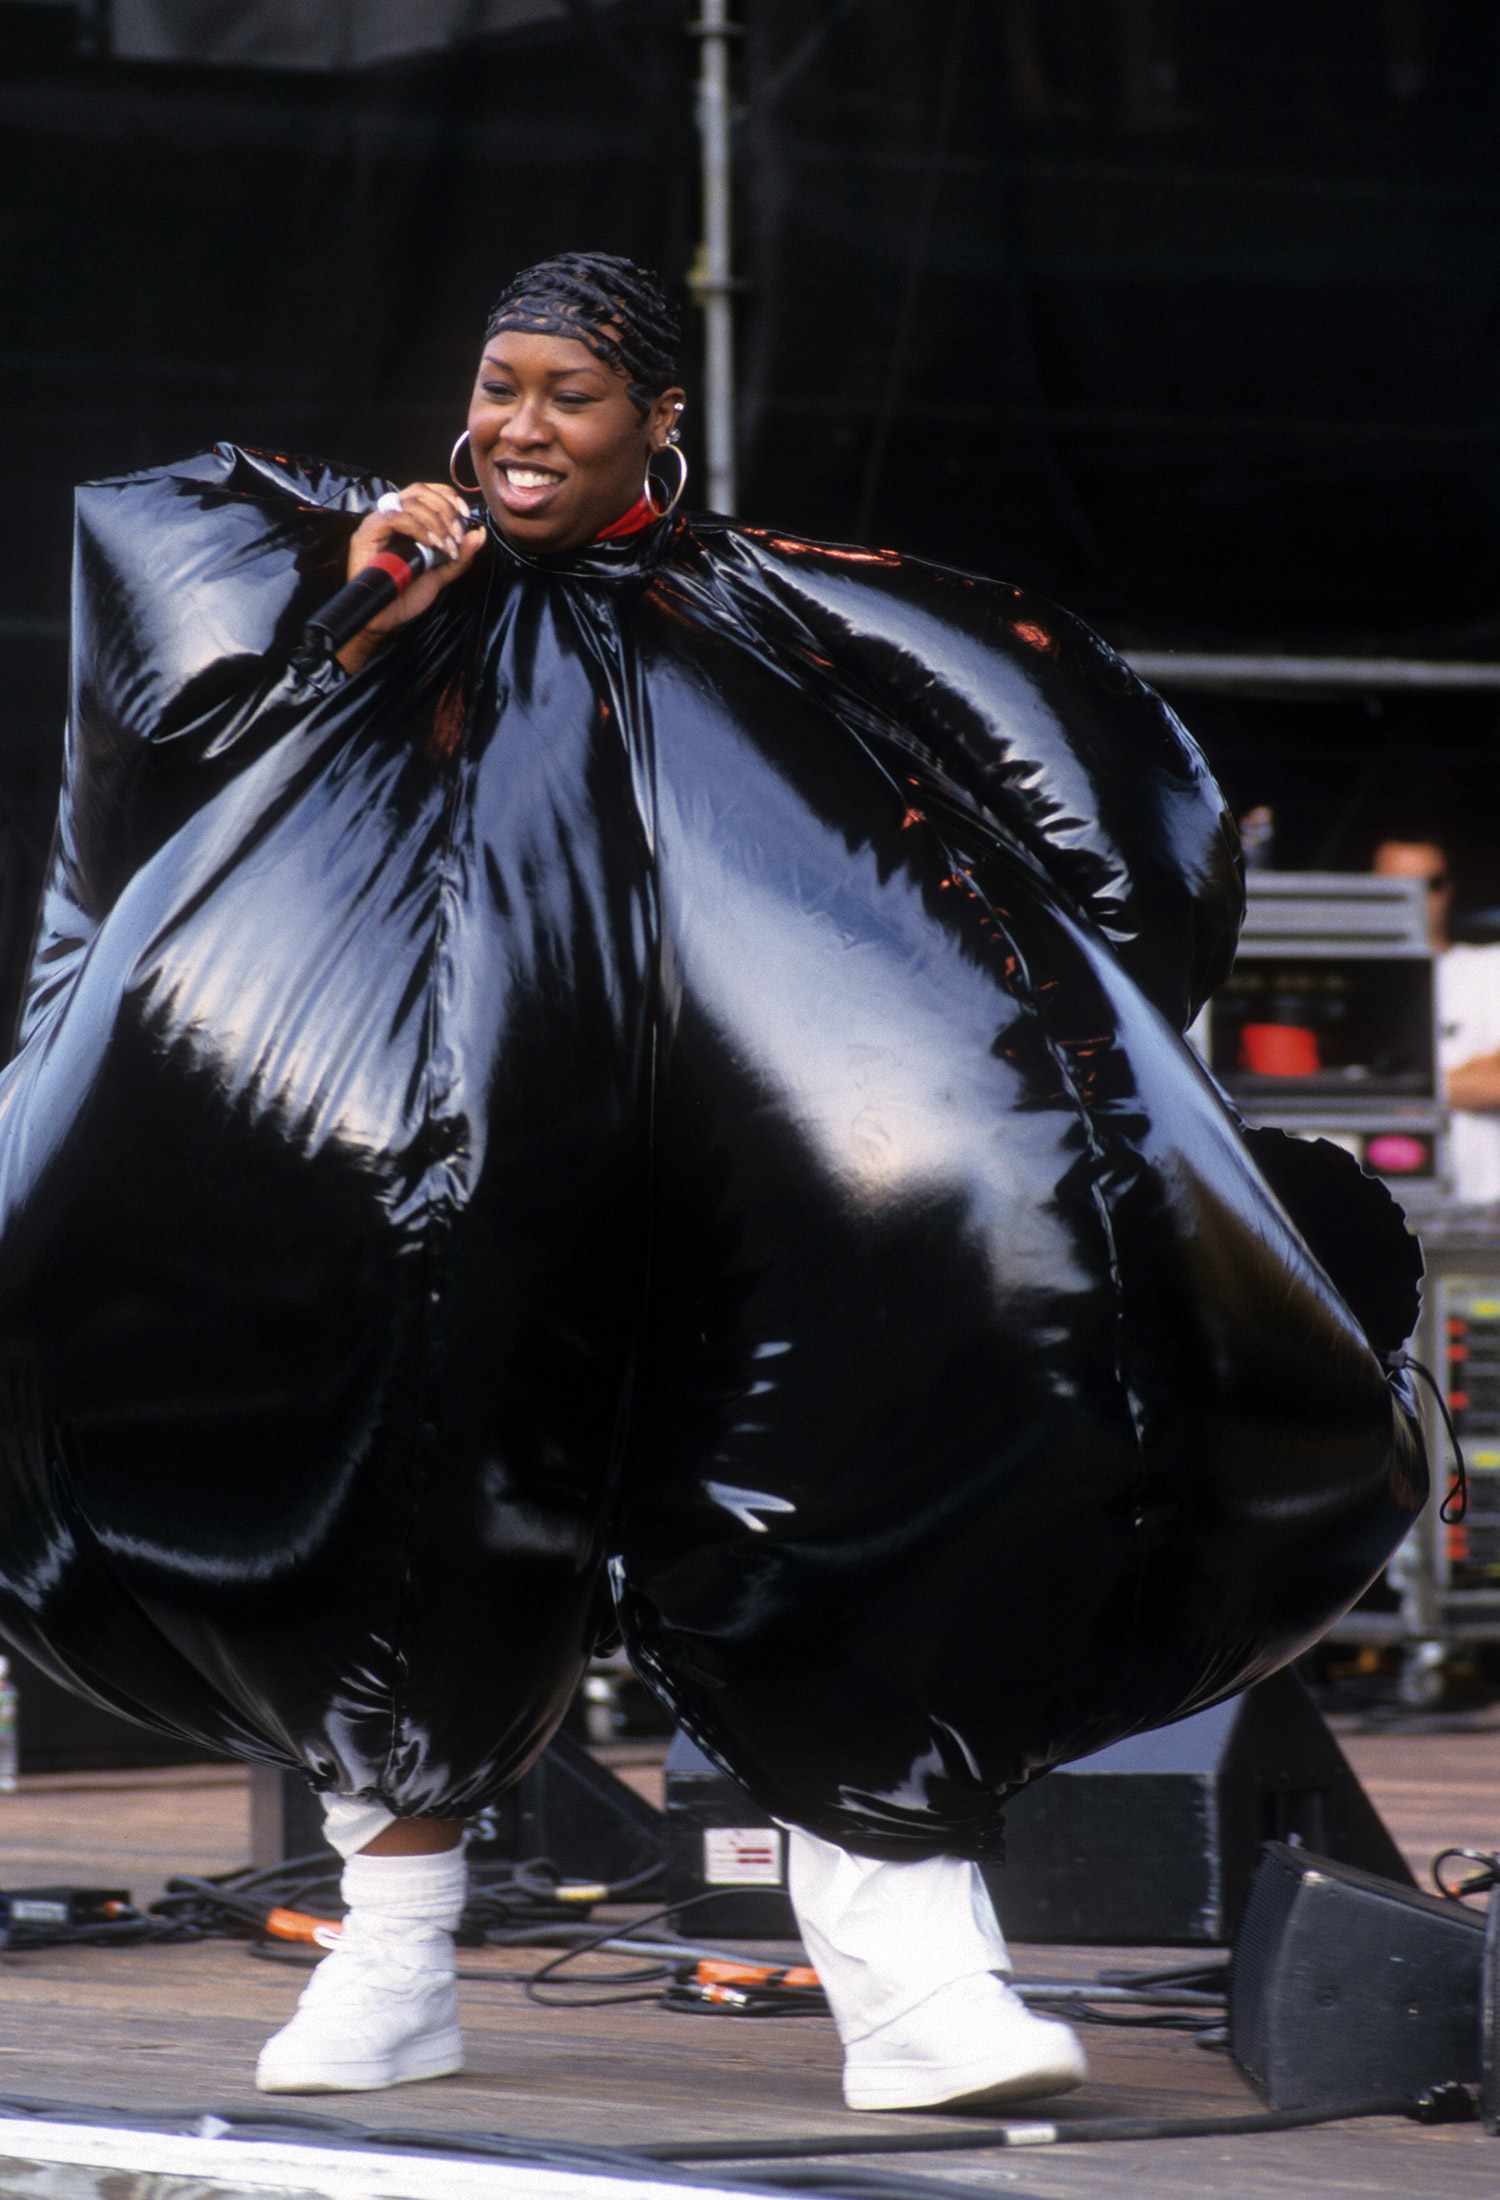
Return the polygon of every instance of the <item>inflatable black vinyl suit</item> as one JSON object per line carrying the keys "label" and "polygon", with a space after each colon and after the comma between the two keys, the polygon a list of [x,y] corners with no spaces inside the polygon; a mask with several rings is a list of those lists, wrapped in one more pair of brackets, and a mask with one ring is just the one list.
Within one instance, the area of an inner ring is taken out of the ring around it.
{"label": "inflatable black vinyl suit", "polygon": [[59,830],[18,1052],[0,1084],[0,1629],[59,1678],[128,1716],[411,1813],[466,1814],[517,1777],[548,1739],[613,1604],[631,1655],[692,1733],[775,1813],[875,1856],[994,1852],[1005,1794],[1050,1765],[1234,1691],[1300,1651],[1371,1581],[1423,1499],[1426,1472],[1404,1376],[1386,1372],[1413,1315],[1415,1252],[1386,1197],[1341,1156],[1244,1131],[1178,1034],[1231,961],[1242,899],[1232,833],[1203,761],[1170,712],[1077,620],[1014,589],[880,551],[830,547],[710,518],[537,559],[499,541],[358,677],[289,669],[302,621],[341,581],[349,532],[387,483],[225,446],[79,492],[72,711]]}

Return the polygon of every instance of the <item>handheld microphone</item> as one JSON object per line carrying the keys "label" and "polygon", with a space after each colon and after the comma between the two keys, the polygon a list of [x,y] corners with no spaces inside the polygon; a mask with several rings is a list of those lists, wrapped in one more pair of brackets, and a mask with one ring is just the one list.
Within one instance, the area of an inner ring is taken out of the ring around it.
{"label": "handheld microphone", "polygon": [[[422,574],[449,560],[448,554],[412,537],[394,538],[372,561],[336,592],[318,611],[308,618],[292,658],[294,669],[304,673],[329,659]],[[466,522],[468,529],[484,524],[478,514],[470,510]]]}

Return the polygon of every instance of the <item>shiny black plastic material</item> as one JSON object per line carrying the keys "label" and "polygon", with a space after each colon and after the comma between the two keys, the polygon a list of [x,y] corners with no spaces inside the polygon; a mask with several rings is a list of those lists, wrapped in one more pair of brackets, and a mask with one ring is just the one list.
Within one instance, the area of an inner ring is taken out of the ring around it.
{"label": "shiny black plastic material", "polygon": [[[0,1081],[0,1626],[54,1672],[125,1713],[413,1812],[465,1812],[520,1774],[561,1716],[613,1594],[631,1652],[689,1729],[774,1812],[874,1854],[992,1853],[1004,1795],[1049,1764],[1227,1693],[1296,1653],[1361,1592],[1409,1524],[1426,1484],[1409,1397],[1383,1366],[1414,1314],[1411,1244],[1383,1193],[1331,1151],[1265,1170],[1178,1030],[1231,960],[1241,900],[1232,832],[1202,761],[1169,712],[1077,621],[1000,583],[708,520],[538,560],[493,541],[472,571],[358,676],[292,677],[288,656],[381,482],[230,449],[79,493],[74,690],[61,820],[19,1053]],[[1360,1328],[1282,1202],[1366,1280]]]}

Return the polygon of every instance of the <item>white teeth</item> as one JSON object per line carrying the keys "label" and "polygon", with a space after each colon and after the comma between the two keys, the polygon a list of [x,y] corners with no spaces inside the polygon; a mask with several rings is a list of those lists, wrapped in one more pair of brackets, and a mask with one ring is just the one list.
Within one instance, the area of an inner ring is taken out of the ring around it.
{"label": "white teeth", "polygon": [[558,477],[552,473],[514,466],[504,468],[508,480],[513,486],[521,488],[544,487],[552,485]]}

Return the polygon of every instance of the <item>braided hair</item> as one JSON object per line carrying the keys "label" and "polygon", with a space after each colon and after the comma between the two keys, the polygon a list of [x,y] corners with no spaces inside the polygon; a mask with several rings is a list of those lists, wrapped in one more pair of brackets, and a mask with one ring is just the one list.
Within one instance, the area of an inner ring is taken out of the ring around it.
{"label": "braided hair", "polygon": [[624,258],[600,253],[564,253],[529,267],[512,278],[493,307],[485,328],[486,340],[504,330],[566,337],[584,344],[602,363],[626,376],[630,399],[644,416],[654,398],[676,381],[679,319],[656,274]]}

